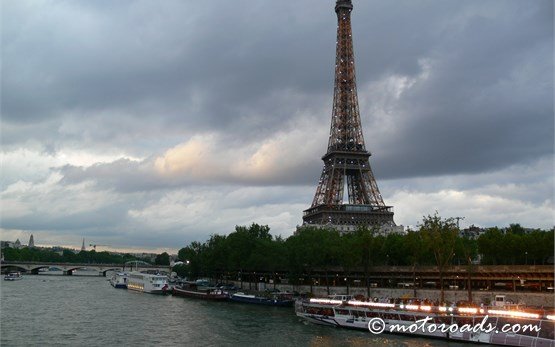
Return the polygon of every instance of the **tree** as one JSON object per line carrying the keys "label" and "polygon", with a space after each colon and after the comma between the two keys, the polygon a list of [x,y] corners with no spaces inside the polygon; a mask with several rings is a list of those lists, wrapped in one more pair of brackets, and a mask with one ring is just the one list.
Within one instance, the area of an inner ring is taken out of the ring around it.
{"label": "tree", "polygon": [[325,272],[325,282],[327,290],[328,295],[330,294],[329,281],[329,272],[331,268],[338,265],[340,254],[340,234],[335,230],[330,230],[321,234],[323,237],[320,242],[321,246],[322,266]]}
{"label": "tree", "polygon": [[188,273],[188,271],[187,264],[177,264],[179,265],[175,265],[172,269],[172,271],[177,273],[178,276],[183,278],[187,277]]}
{"label": "tree", "polygon": [[168,253],[166,252],[164,252],[156,256],[155,260],[155,264],[158,265],[170,265],[170,258]]}
{"label": "tree", "polygon": [[323,267],[325,264],[325,258],[332,253],[324,247],[331,247],[331,243],[322,241],[328,239],[330,233],[337,233],[337,231],[312,227],[304,227],[296,234],[288,238],[285,243],[288,256],[289,269],[293,278],[297,278],[301,274],[307,274],[310,282],[310,291],[312,292],[313,281],[312,276],[313,270],[317,267]]}
{"label": "tree", "polygon": [[410,262],[413,268],[413,294],[416,298],[416,290],[417,286],[416,281],[416,267],[422,263],[427,251],[422,237],[422,233],[411,230],[410,229],[404,239],[404,243],[406,246],[409,257]]}
{"label": "tree", "polygon": [[349,233],[345,233],[347,234],[341,235],[339,249],[339,254],[340,264],[342,267],[346,277],[346,284],[347,294],[349,294],[349,277],[352,270],[357,264],[360,260],[360,257],[352,250],[356,249],[357,238],[356,238],[355,234]]}
{"label": "tree", "polygon": [[202,259],[203,253],[205,249],[205,245],[199,242],[193,241],[190,245],[179,250],[178,255],[178,259],[189,265],[188,266],[187,273],[188,277],[192,277],[196,278],[202,273],[203,267]]}
{"label": "tree", "polygon": [[[518,263],[520,258],[525,258],[524,257],[524,251],[522,242],[525,235],[509,232],[503,236],[503,240],[502,245],[503,249],[502,258],[502,263],[508,265],[514,265]],[[525,260],[523,259],[522,264]]]}
{"label": "tree", "polygon": [[454,255],[455,246],[458,235],[458,229],[453,218],[443,219],[436,213],[432,216],[424,217],[420,229],[424,241],[432,250],[438,269],[440,281],[440,300],[442,304],[444,301],[444,274],[446,269]]}
{"label": "tree", "polygon": [[355,247],[353,251],[356,252],[364,271],[366,287],[367,287],[367,296],[370,297],[370,292],[369,273],[370,269],[374,264],[374,260],[377,252],[374,252],[375,242],[374,234],[378,231],[378,227],[374,227],[370,229],[366,227],[360,227],[355,233]]}
{"label": "tree", "polygon": [[461,255],[464,259],[464,261],[467,265],[467,284],[466,284],[468,295],[468,301],[472,303],[471,274],[473,270],[473,265],[472,260],[477,254],[477,245],[476,241],[471,239],[467,237],[458,237],[456,241],[455,252],[460,259]]}
{"label": "tree", "polygon": [[525,234],[525,230],[521,225],[517,223],[512,223],[514,224],[510,224],[507,230],[507,233],[511,233],[521,235]]}
{"label": "tree", "polygon": [[501,264],[503,257],[504,259],[503,248],[502,250],[504,239],[502,232],[496,227],[487,229],[485,233],[479,236],[478,241],[477,239],[479,253],[483,255],[483,264],[496,265]]}
{"label": "tree", "polygon": [[214,277],[220,277],[227,269],[229,264],[228,259],[228,250],[226,236],[223,236],[215,234],[210,237],[206,244],[205,253],[205,260],[206,272]]}

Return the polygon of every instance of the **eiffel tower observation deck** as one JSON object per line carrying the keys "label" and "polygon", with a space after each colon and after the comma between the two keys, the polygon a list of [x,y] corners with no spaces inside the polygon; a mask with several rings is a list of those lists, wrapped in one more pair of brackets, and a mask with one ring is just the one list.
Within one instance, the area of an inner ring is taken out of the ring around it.
{"label": "eiffel tower observation deck", "polygon": [[[385,205],[369,163],[370,152],[366,150],[362,129],[357,94],[351,22],[351,12],[353,8],[351,0],[337,0],[335,10],[338,18],[334,95],[330,133],[327,152],[322,158],[324,165],[311,207],[304,211],[303,226],[313,225],[320,227],[330,227],[342,232],[355,231],[359,226],[377,227],[386,232],[397,229],[393,220],[393,207]],[[344,201],[344,189],[347,190],[348,201]]]}

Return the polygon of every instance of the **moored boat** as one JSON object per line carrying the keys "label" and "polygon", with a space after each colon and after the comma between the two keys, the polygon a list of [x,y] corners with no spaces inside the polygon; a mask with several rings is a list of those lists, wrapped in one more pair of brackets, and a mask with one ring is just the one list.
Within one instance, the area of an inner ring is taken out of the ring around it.
{"label": "moored boat", "polygon": [[206,300],[225,301],[229,298],[229,294],[227,292],[217,288],[204,286],[200,286],[195,283],[185,283],[179,286],[174,286],[172,293],[177,296],[193,298],[201,299]]}
{"label": "moored boat", "polygon": [[127,273],[114,273],[110,279],[110,284],[115,288],[127,289],[127,285],[128,275]]}
{"label": "moored boat", "polygon": [[[458,307],[434,306],[426,302],[414,302],[406,303],[361,301],[350,298],[343,300],[336,298],[329,299],[318,299],[300,300],[295,303],[295,311],[297,316],[313,323],[337,327],[370,331],[374,333],[392,333],[455,340],[459,342],[466,342],[512,346],[536,346],[555,347],[555,315],[542,311],[501,309],[497,307],[478,307],[474,306]],[[503,332],[504,327],[517,329]]]}
{"label": "moored boat", "polygon": [[240,292],[230,295],[230,300],[236,302],[254,304],[270,306],[274,306],[289,307],[293,306],[294,302],[292,294],[280,293],[275,294],[271,294],[267,296],[261,296],[251,295]]}
{"label": "moored boat", "polygon": [[21,280],[23,278],[20,272],[9,272],[11,273],[7,273],[4,277],[4,280],[11,281]]}
{"label": "moored boat", "polygon": [[167,276],[158,274],[153,274],[135,271],[128,274],[127,279],[127,289],[142,292],[156,294],[164,294],[169,292],[170,290],[167,280]]}

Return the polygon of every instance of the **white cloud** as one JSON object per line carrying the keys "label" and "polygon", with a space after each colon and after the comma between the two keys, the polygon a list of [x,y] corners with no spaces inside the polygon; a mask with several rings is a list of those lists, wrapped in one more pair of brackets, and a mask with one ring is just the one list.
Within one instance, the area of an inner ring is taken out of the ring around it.
{"label": "white cloud", "polygon": [[299,198],[299,191],[310,194],[313,188],[272,187],[250,187],[213,186],[209,187],[176,190],[165,194],[160,198],[139,209],[129,210],[130,222],[143,228],[174,232],[179,229],[184,238],[194,238],[200,235],[208,235],[214,233],[226,234],[232,232],[235,225],[249,225],[253,223],[265,224],[269,225],[273,234],[287,236],[291,235],[298,224],[302,223],[302,210],[308,207],[308,202],[292,203],[287,200]]}
{"label": "white cloud", "polygon": [[117,151],[109,152],[105,152],[95,151],[90,149],[82,150],[71,148],[64,148],[52,153],[22,147],[17,149],[9,151],[2,151],[0,155],[1,159],[1,183],[5,187],[17,181],[32,182],[36,182],[41,180],[50,175],[52,169],[66,165],[85,167],[89,167],[95,164],[112,162],[123,158],[134,161],[139,161],[143,159],[135,157]]}
{"label": "white cloud", "polygon": [[386,203],[395,206],[395,219],[398,224],[415,225],[426,215],[432,214],[437,210],[442,217],[466,217],[460,226],[466,226],[471,224],[487,227],[497,226],[502,227],[512,223],[519,223],[523,226],[548,229],[555,225],[555,209],[553,195],[552,158],[545,158],[526,165],[517,165],[501,170],[473,175],[461,175],[418,178],[385,182],[386,191],[393,190],[392,194],[386,194]]}
{"label": "white cloud", "polygon": [[92,211],[102,208],[108,202],[112,202],[116,201],[120,198],[114,194],[107,191],[95,190],[91,182],[84,182],[74,185],[63,185],[59,184],[62,177],[60,173],[54,172],[43,181],[35,183],[31,182],[19,181],[8,186],[5,190],[0,193],[0,197],[3,206],[2,211],[2,215],[3,219],[30,217],[35,218],[39,216],[47,220],[54,219],[64,216],[69,216],[79,214],[83,212]]}
{"label": "white cloud", "polygon": [[414,226],[421,221],[423,216],[431,215],[436,211],[443,217],[465,217],[464,223],[460,223],[462,227],[472,224],[484,227],[490,227],[495,226],[504,227],[511,223],[519,223],[523,226],[548,229],[554,226],[553,203],[549,201],[539,204],[527,203],[517,199],[503,198],[498,196],[483,194],[471,191],[442,190],[435,192],[423,192],[401,191],[395,193],[388,201],[395,206],[396,223]]}
{"label": "white cloud", "polygon": [[[286,180],[296,172],[301,171],[311,164],[325,149],[324,137],[327,132],[327,127],[314,127],[312,118],[301,118],[298,123],[291,126],[291,130],[274,133],[270,138],[254,141],[247,145],[239,144],[231,147],[224,137],[216,134],[198,135],[185,142],[170,149],[154,160],[154,166],[157,173],[164,177],[173,178],[180,177],[202,181],[223,181],[248,182],[253,183]],[[306,129],[311,129],[311,136],[307,136]]]}

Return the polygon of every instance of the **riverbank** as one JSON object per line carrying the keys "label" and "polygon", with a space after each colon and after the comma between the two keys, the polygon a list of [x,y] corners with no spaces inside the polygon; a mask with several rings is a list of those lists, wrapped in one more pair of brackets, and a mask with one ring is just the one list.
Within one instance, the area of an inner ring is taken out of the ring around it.
{"label": "riverbank", "polygon": [[[555,307],[555,296],[553,292],[547,293],[513,292],[501,291],[472,291],[473,302],[486,304],[493,302],[496,295],[505,295],[507,300],[511,302],[524,304],[530,306],[535,306],[547,308],[551,308]],[[328,295],[327,286],[313,286],[301,285],[279,284],[251,283],[251,288],[263,290],[276,288],[281,291],[286,291],[304,293],[311,293],[318,297],[324,297]],[[414,289],[410,288],[406,289],[400,288],[370,288],[370,297],[414,297]],[[329,294],[339,294],[360,295],[367,296],[367,287],[360,287],[329,286]],[[451,302],[468,301],[468,292],[465,290],[444,290],[445,300]],[[435,301],[440,299],[441,291],[436,289],[416,289],[416,298],[427,299]],[[247,282],[242,282],[243,289],[249,289],[249,283]],[[241,287],[241,282],[237,281],[230,281],[238,287]]]}

